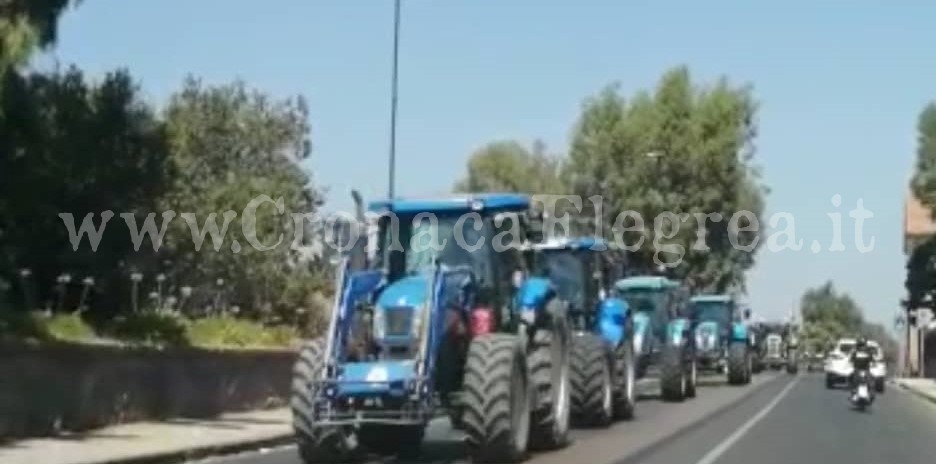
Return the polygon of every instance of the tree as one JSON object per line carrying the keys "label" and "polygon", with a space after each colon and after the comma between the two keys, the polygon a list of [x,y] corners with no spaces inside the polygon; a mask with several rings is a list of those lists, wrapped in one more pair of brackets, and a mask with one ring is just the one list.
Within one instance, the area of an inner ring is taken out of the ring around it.
{"label": "tree", "polygon": [[468,160],[465,178],[456,183],[455,190],[462,192],[512,192],[534,194],[564,194],[564,188],[559,176],[561,164],[558,158],[547,154],[545,146],[541,141],[535,141],[531,151],[516,141],[506,140],[489,143],[473,153]]}
{"label": "tree", "polygon": [[828,349],[838,338],[864,336],[881,344],[887,362],[894,363],[899,349],[896,341],[884,326],[879,324],[866,322],[861,307],[846,293],[837,291],[830,280],[819,287],[808,289],[801,298],[800,305],[804,326],[803,330],[805,345]]}
{"label": "tree", "polygon": [[[756,104],[749,88],[732,86],[725,78],[704,88],[693,85],[687,68],[681,66],[666,73],[653,93],[643,91],[626,100],[615,85],[586,100],[574,131],[570,153],[564,174],[574,193],[587,197],[604,195],[604,233],[609,236],[617,235],[629,246],[643,241],[643,245],[630,256],[632,266],[647,269],[656,268],[654,240],[662,245],[681,246],[684,257],[663,253],[656,257],[666,263],[680,263],[672,270],[676,277],[689,278],[697,290],[721,292],[744,288],[744,272],[754,264],[754,255],[760,244],[759,231],[736,231],[729,227],[729,219],[739,211],[749,211],[758,223],[763,210],[766,191],[753,164]],[[616,218],[623,211],[635,211],[645,221],[642,229],[632,220],[619,225],[632,230],[611,230]],[[705,242],[709,250],[693,249],[704,214],[719,213],[721,221],[707,219],[701,226],[706,233]],[[653,220],[665,211],[683,216],[673,224],[661,219],[661,225],[672,225],[656,234]],[[730,242],[734,237],[739,245],[750,246],[749,250],[738,249]],[[738,224],[743,229],[750,221],[741,219]]]}
{"label": "tree", "polygon": [[0,77],[4,76],[9,70],[23,64],[35,50],[52,44],[56,37],[58,18],[70,2],[66,0],[0,0]]}
{"label": "tree", "polygon": [[[242,82],[219,86],[205,86],[197,79],[188,79],[180,91],[172,97],[165,115],[171,163],[176,172],[163,201],[164,210],[193,214],[201,228],[213,212],[220,231],[225,220],[222,215],[228,210],[238,214],[229,224],[228,238],[215,251],[210,237],[199,247],[193,238],[190,223],[184,220],[174,220],[167,234],[167,251],[180,278],[196,286],[209,287],[221,276],[233,294],[233,302],[248,310],[287,317],[302,303],[282,300],[291,278],[305,279],[304,288],[312,291],[316,282],[291,268],[295,251],[291,247],[296,231],[291,213],[313,213],[321,204],[321,194],[309,184],[310,178],[299,164],[309,156],[310,148],[307,106],[302,98],[277,101],[260,92],[248,89]],[[249,222],[244,220],[245,207],[265,195],[272,201],[261,202],[256,212],[257,242],[264,250],[251,245],[241,233]],[[272,203],[281,199],[282,212]]]}
{"label": "tree", "polygon": [[918,136],[916,170],[911,181],[911,188],[915,196],[932,211],[936,209],[936,103],[929,103],[919,115],[917,127]]}
{"label": "tree", "polygon": [[908,302],[907,307],[911,309],[930,306],[936,301],[936,237],[931,237],[914,249],[907,264],[907,274],[905,285],[908,295]]}
{"label": "tree", "polygon": [[137,86],[126,71],[107,74],[98,84],[89,84],[79,69],[71,68],[64,72],[9,76],[0,102],[0,189],[0,273],[13,282],[18,268],[29,268],[40,285],[40,297],[47,298],[57,275],[70,272],[78,283],[85,276],[94,276],[98,281],[97,288],[102,296],[97,307],[107,312],[118,303],[116,278],[132,245],[125,230],[116,230],[119,216],[112,221],[96,251],[92,250],[87,239],[75,251],[60,213],[72,214],[77,229],[87,214],[94,214],[96,226],[103,211],[110,210],[116,215],[125,212],[147,212],[153,210],[167,175],[163,126],[140,97]]}

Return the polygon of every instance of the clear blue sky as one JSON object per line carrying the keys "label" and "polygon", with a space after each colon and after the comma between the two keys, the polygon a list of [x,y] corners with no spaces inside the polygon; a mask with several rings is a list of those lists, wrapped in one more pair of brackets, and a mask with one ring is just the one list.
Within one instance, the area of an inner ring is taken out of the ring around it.
{"label": "clear blue sky", "polygon": [[[785,313],[804,289],[830,279],[857,298],[871,318],[890,324],[903,288],[904,262],[901,247],[902,197],[913,163],[915,118],[925,103],[936,96],[936,62],[934,58],[936,3],[865,1],[597,1],[405,0],[401,60],[398,191],[404,195],[447,191],[472,150],[495,138],[544,139],[553,151],[563,152],[583,98],[616,80],[627,93],[652,86],[666,68],[687,63],[697,79],[707,80],[725,74],[738,83],[752,83],[761,102],[758,158],[772,191],[768,201],[769,212],[788,211],[795,215],[798,236],[807,240],[802,252],[761,253],[749,279],[754,310],[771,317]],[[309,166],[319,184],[330,187],[330,208],[347,208],[352,185],[371,197],[385,193],[392,13],[392,0],[317,1],[301,0],[89,0],[63,18],[59,45],[51,54],[63,64],[74,63],[94,75],[119,67],[129,67],[153,102],[162,103],[189,72],[216,83],[239,78],[279,96],[305,94],[311,105],[314,154]],[[877,237],[873,253],[855,252],[850,219],[844,224],[845,252],[810,254],[808,244],[816,238],[828,249],[832,229],[825,213],[835,211],[829,198],[841,193],[845,214],[861,197],[875,216],[867,222],[866,235]]]}

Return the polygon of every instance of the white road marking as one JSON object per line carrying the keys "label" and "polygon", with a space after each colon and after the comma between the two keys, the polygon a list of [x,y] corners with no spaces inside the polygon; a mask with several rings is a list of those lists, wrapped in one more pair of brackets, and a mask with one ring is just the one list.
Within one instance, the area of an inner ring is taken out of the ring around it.
{"label": "white road marking", "polygon": [[702,457],[696,464],[712,464],[728,450],[760,421],[783,399],[799,380],[799,375],[789,384],[768,404],[733,433]]}

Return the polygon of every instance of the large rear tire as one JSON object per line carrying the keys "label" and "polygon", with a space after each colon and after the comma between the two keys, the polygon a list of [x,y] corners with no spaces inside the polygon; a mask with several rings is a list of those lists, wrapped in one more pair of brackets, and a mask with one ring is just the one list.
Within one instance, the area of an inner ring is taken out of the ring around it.
{"label": "large rear tire", "polygon": [[660,369],[661,373],[660,384],[661,394],[663,401],[679,402],[683,401],[686,397],[687,374],[685,370],[686,366],[683,357],[682,348],[668,343],[664,347],[662,352]]}
{"label": "large rear tire", "polygon": [[530,428],[530,389],[526,356],[521,343],[517,336],[505,334],[486,334],[475,338],[470,345],[465,369],[462,423],[467,436],[469,451],[475,462],[515,462],[521,460],[526,454]]}
{"label": "large rear tire", "polygon": [[732,385],[742,385],[750,381],[749,370],[748,372],[749,360],[747,346],[742,342],[734,342],[729,347],[727,363],[727,371],[728,383]]}
{"label": "large rear tire", "polygon": [[324,367],[325,340],[317,339],[308,343],[301,349],[293,370],[293,378],[290,403],[293,420],[293,427],[300,457],[306,464],[343,462],[350,457],[352,450],[347,447],[347,432],[338,427],[330,426],[323,426],[316,424],[313,413],[313,404],[316,393],[313,381],[318,380]]}
{"label": "large rear tire", "polygon": [[574,424],[593,427],[608,427],[614,420],[614,393],[612,359],[606,343],[596,335],[588,333],[581,333],[573,336],[571,349],[570,370],[571,398],[571,412]]}

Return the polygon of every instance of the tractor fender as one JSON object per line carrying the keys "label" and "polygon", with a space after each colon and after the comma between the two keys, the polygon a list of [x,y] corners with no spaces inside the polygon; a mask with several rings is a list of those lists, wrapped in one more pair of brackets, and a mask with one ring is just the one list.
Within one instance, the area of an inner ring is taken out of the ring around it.
{"label": "tractor fender", "polygon": [[547,303],[554,297],[556,293],[551,282],[546,278],[533,277],[525,280],[518,289],[515,295],[513,307],[512,309],[520,319],[528,324],[534,324],[542,319]]}
{"label": "tractor fender", "polygon": [[626,302],[620,299],[614,298],[606,298],[600,302],[598,306],[597,331],[604,340],[612,346],[618,346],[624,339],[626,333],[632,323],[629,316],[629,308]]}
{"label": "tractor fender", "polygon": [[674,346],[681,346],[686,340],[686,336],[691,326],[690,320],[683,318],[679,318],[671,321],[667,324],[667,342]]}

